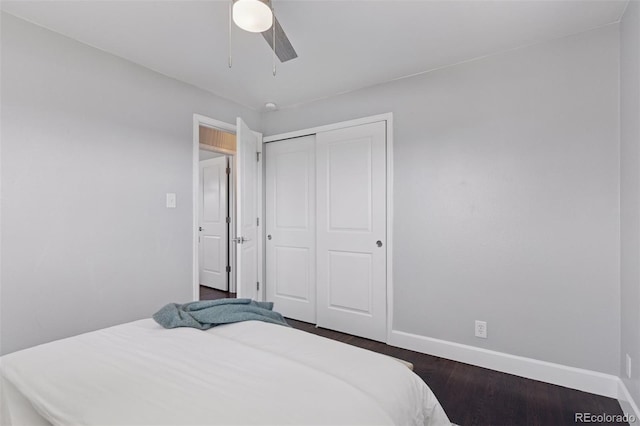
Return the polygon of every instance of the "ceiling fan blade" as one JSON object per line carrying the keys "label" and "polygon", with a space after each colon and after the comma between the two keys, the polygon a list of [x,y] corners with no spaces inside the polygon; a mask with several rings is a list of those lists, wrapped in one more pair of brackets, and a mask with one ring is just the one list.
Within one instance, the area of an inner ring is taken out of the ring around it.
{"label": "ceiling fan blade", "polygon": [[[277,56],[281,62],[285,62],[297,58],[298,56],[287,36],[276,18],[274,16],[274,25],[266,31],[261,33],[271,48],[274,49]],[[273,32],[275,29],[275,50],[273,45]]]}

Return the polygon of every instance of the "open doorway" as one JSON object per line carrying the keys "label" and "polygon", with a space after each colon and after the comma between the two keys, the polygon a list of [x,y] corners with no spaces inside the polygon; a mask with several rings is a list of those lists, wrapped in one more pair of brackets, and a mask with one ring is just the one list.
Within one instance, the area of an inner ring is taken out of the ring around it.
{"label": "open doorway", "polygon": [[200,123],[198,131],[199,139],[198,160],[197,211],[197,278],[199,286],[198,300],[206,300],[227,297],[235,297],[236,290],[234,260],[233,240],[235,221],[235,168],[236,136],[234,132],[216,127],[210,127]]}
{"label": "open doorway", "polygon": [[[228,290],[240,297],[264,301],[264,289],[262,285],[264,239],[261,231],[262,199],[262,135],[250,129],[242,119],[238,117],[235,126],[197,114],[193,115],[193,197],[193,300],[200,300],[201,264],[206,263],[200,261],[200,247],[203,242],[200,218],[200,199],[201,183],[200,150],[224,155],[229,169],[227,193],[228,216],[218,215],[224,219],[228,218],[227,235],[224,239],[219,235],[217,246],[222,250],[226,243],[227,266],[222,260],[209,262],[209,266],[218,265],[228,271]],[[213,251],[213,240],[209,240],[209,252]],[[219,156],[205,160],[213,160]]]}

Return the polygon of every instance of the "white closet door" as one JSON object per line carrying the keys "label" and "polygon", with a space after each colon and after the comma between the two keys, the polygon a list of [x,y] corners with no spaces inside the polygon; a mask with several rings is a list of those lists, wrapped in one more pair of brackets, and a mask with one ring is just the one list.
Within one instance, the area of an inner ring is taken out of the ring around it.
{"label": "white closet door", "polygon": [[318,289],[317,322],[319,326],[380,341],[386,340],[386,127],[384,122],[370,124],[319,133],[316,140],[317,197],[317,283]]}
{"label": "white closet door", "polygon": [[315,135],[266,144],[265,150],[266,184],[266,256],[267,300],[274,302],[274,309],[289,318],[314,323],[316,319],[316,281],[315,219],[316,215],[315,160]]}
{"label": "white closet door", "polygon": [[258,299],[258,227],[257,223],[258,215],[258,176],[257,147],[261,140],[241,119],[237,117],[237,162],[238,166],[237,181],[237,203],[236,236],[233,240],[236,244],[237,274],[237,297]]}
{"label": "white closet door", "polygon": [[199,250],[200,284],[224,291],[228,291],[228,275],[226,270],[227,262],[227,246],[228,242],[227,231],[227,158],[222,156],[200,162],[200,186],[199,209],[200,229]]}

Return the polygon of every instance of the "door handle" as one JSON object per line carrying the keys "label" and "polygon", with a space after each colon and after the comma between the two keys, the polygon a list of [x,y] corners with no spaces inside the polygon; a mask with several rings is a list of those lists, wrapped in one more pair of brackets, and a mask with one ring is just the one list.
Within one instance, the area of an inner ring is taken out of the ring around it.
{"label": "door handle", "polygon": [[250,241],[250,239],[244,237],[241,237],[237,238],[232,238],[232,242],[239,243],[237,244],[242,244],[248,241]]}
{"label": "door handle", "polygon": [[382,247],[383,245],[382,241],[380,240],[379,239],[376,243],[377,247]]}
{"label": "door handle", "polygon": [[199,228],[200,233],[202,230],[203,232],[203,228],[201,225]]}
{"label": "door handle", "polygon": [[272,239],[272,235],[270,233],[268,236],[267,234],[267,239],[270,240]]}

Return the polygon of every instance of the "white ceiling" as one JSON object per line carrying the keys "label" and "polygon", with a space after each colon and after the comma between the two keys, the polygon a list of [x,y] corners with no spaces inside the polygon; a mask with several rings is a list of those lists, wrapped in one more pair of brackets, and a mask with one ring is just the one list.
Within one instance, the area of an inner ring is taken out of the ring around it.
{"label": "white ceiling", "polygon": [[453,0],[431,1],[355,1],[273,0],[276,15],[299,55],[298,59],[278,65],[277,77],[273,77],[271,51],[261,35],[248,33],[233,27],[233,67],[228,69],[228,1],[54,1],[2,1],[2,10],[167,75],[255,109],[262,109],[266,101],[276,102],[280,107],[291,106],[514,48],[587,30],[619,21],[628,0],[457,1]]}

